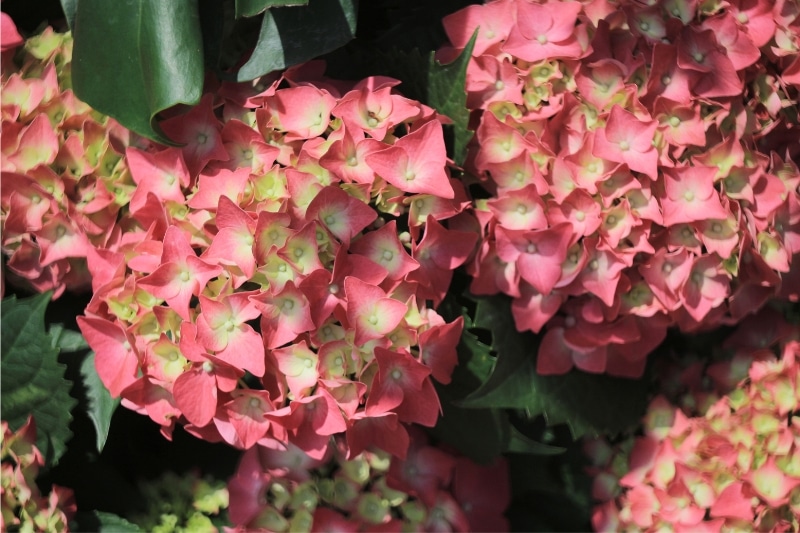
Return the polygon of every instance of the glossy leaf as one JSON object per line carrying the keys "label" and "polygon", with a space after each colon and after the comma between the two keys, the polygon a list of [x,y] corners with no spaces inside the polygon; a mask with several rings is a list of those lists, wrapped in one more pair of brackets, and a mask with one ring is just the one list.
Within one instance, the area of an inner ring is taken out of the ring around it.
{"label": "glossy leaf", "polygon": [[307,6],[281,9],[269,9],[264,14],[257,44],[249,60],[242,66],[237,75],[239,81],[251,80],[273,71],[301,63],[342,46],[355,36],[357,15],[356,0],[310,0]]}
{"label": "glossy leaf", "polygon": [[615,434],[638,422],[646,409],[647,379],[634,380],[591,374],[575,370],[561,376],[539,376],[536,371],[536,356],[538,348],[538,338],[529,332],[521,333],[516,331],[510,309],[510,301],[504,297],[496,296],[488,298],[477,298],[475,326],[491,332],[497,359],[490,378],[461,402],[463,407],[480,408],[495,407],[525,409],[531,417],[543,415],[549,425],[566,423],[575,439],[585,435]]}
{"label": "glossy leaf", "polygon": [[309,0],[236,0],[235,7],[236,18],[247,17],[251,17],[263,12],[267,9],[273,7],[307,5]]}
{"label": "glossy leaf", "polygon": [[98,452],[102,452],[108,437],[112,417],[120,402],[120,398],[113,398],[100,379],[95,368],[95,353],[91,352],[84,360],[81,366],[80,371],[86,391],[88,403],[87,413],[96,430],[96,446]]}
{"label": "glossy leaf", "polygon": [[72,418],[70,411],[77,402],[69,395],[71,383],[64,378],[65,366],[58,362],[58,349],[52,336],[45,330],[44,315],[52,293],[47,293],[20,300],[13,296],[2,302],[2,335],[0,357],[0,404],[3,418],[14,431],[24,424],[29,415],[33,415],[37,429],[37,445],[49,466],[54,466],[66,449],[66,443],[72,435],[69,425]]}
{"label": "glossy leaf", "polygon": [[203,48],[196,0],[165,2],[158,0],[131,0],[123,2],[108,2],[104,0],[80,0],[75,17],[74,46],[72,70],[73,84],[76,95],[95,109],[114,118],[128,128],[146,137],[164,143],[171,143],[160,129],[155,119],[158,113],[180,103],[194,105],[199,101],[203,86]]}

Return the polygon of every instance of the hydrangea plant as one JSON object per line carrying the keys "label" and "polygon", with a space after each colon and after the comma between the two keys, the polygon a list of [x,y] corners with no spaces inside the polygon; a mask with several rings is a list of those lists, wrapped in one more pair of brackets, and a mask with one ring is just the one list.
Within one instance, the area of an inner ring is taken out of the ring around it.
{"label": "hydrangea plant", "polygon": [[800,5],[796,0],[694,1],[465,0],[392,2],[232,0],[169,5],[137,0],[112,13],[101,1],[60,2],[65,20],[28,29],[2,13],[0,210],[3,308],[3,528],[24,530],[451,531],[618,529],[798,529],[798,340],[800,289]]}

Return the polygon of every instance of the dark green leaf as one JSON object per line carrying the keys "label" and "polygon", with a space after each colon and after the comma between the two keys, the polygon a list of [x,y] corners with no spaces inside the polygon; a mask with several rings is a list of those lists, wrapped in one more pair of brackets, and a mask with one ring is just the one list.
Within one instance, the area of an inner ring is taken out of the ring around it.
{"label": "dark green leaf", "polygon": [[496,409],[484,409],[478,410],[462,408],[454,404],[458,397],[452,388],[437,386],[438,391],[443,410],[443,414],[434,428],[429,431],[439,439],[455,447],[462,453],[474,460],[481,463],[488,463],[505,451],[510,437],[510,426],[506,415],[503,411]]}
{"label": "dark green leaf", "polygon": [[510,309],[510,300],[498,296],[477,299],[475,326],[490,331],[493,339],[493,348],[497,354],[497,362],[491,376],[484,384],[461,402],[464,407],[480,408],[495,407],[524,409],[530,417],[542,415],[550,425],[563,423],[568,425],[574,438],[584,435],[615,434],[638,422],[645,411],[647,398],[647,380],[633,380],[590,374],[576,370],[560,376],[539,376],[536,371],[536,355],[538,348],[538,338],[529,332],[521,333],[516,331]]}
{"label": "dark green leaf", "polygon": [[102,452],[107,439],[113,414],[120,403],[120,398],[112,398],[109,392],[103,384],[96,371],[95,364],[95,355],[92,351],[84,360],[81,366],[80,371],[86,390],[88,405],[87,413],[96,430],[96,444],[98,452]]}
{"label": "dark green leaf", "polygon": [[61,5],[63,10],[68,27],[72,31],[74,31],[75,19],[77,8],[78,0],[60,0]]}
{"label": "dark green leaf", "polygon": [[491,353],[491,347],[482,342],[471,330],[474,325],[466,310],[462,308],[462,315],[464,318],[464,329],[461,340],[461,347],[469,353],[468,358],[464,361],[460,361],[460,365],[467,370],[482,384],[488,379],[492,372],[496,359]]}
{"label": "dark green leaf", "polygon": [[356,0],[311,0],[307,6],[282,9],[270,9],[265,12],[257,44],[249,60],[242,67],[236,76],[239,81],[251,80],[273,71],[301,63],[342,46],[355,36],[357,11]]}
{"label": "dark green leaf", "polygon": [[58,349],[63,353],[69,353],[81,351],[89,348],[88,344],[80,332],[64,328],[62,324],[51,324],[49,332],[53,342],[53,347]]}
{"label": "dark green leaf", "polygon": [[93,511],[93,517],[97,520],[98,524],[96,524],[97,530],[100,533],[138,533],[143,530],[137,525],[115,514],[101,511]]}
{"label": "dark green leaf", "polygon": [[267,9],[273,7],[307,5],[309,0],[236,0],[235,5],[236,18],[247,17],[251,17],[263,12]]}
{"label": "dark green leaf", "polygon": [[151,0],[130,0],[122,2],[109,2],[105,0],[80,0],[76,12],[72,71],[74,91],[78,97],[99,111],[112,117],[128,128],[146,137],[164,143],[170,143],[154,120],[158,113],[179,103],[194,105],[200,100],[203,84],[203,48],[196,0],[171,1]]}
{"label": "dark green leaf", "polygon": [[49,466],[54,466],[66,449],[66,442],[72,436],[69,425],[72,418],[70,412],[76,402],[69,394],[71,383],[64,378],[65,366],[58,362],[58,349],[54,347],[54,339],[45,331],[44,314],[52,293],[47,293],[19,300],[12,296],[2,302],[2,332],[0,368],[1,389],[0,398],[3,418],[14,431],[24,424],[29,415],[33,414],[37,428],[37,445]]}
{"label": "dark green leaf", "polygon": [[520,453],[538,455],[557,455],[563,453],[566,449],[562,447],[550,445],[532,440],[518,430],[512,424],[511,429],[509,443],[506,451],[516,453]]}
{"label": "dark green leaf", "polygon": [[463,164],[467,153],[467,146],[474,133],[468,129],[470,113],[466,105],[467,96],[466,91],[466,71],[478,33],[476,29],[467,46],[455,60],[444,66],[434,59],[433,52],[430,56],[427,98],[427,104],[453,120],[453,124],[448,126],[446,132],[449,150],[455,163],[459,165]]}

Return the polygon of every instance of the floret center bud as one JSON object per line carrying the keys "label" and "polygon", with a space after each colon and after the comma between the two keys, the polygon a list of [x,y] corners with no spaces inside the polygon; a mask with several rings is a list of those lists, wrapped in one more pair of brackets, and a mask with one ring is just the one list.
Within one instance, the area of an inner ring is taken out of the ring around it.
{"label": "floret center bud", "polygon": [[662,266],[662,272],[669,274],[673,269],[673,265],[671,263],[667,262],[665,262]]}
{"label": "floret center bud", "polygon": [[407,170],[404,175],[405,180],[407,181],[411,181],[415,179],[415,173],[411,170]]}
{"label": "floret center bud", "polygon": [[329,226],[334,224],[336,220],[334,216],[333,215],[329,215],[324,218],[324,222]]}
{"label": "floret center bud", "polygon": [[495,90],[499,91],[503,89],[504,87],[504,82],[501,80],[497,80],[494,86],[495,88]]}
{"label": "floret center bud", "polygon": [[548,41],[547,35],[541,34],[538,36],[537,37],[537,41],[541,44],[543,45],[547,43]]}
{"label": "floret center bud", "polygon": [[213,369],[213,364],[209,361],[204,361],[202,365],[202,370],[207,373],[211,373]]}
{"label": "floret center bud", "polygon": [[313,366],[313,362],[312,359],[305,359],[304,361],[304,365],[306,368],[310,368]]}
{"label": "floret center bud", "polygon": [[390,261],[392,260],[394,255],[392,251],[388,250],[384,250],[382,253],[382,259],[385,261]]}
{"label": "floret center bud", "polygon": [[590,261],[589,266],[591,270],[598,270],[599,266],[599,261],[598,263],[597,259],[592,259],[594,260]]}
{"label": "floret center bud", "polygon": [[358,162],[357,158],[354,156],[352,156],[347,159],[347,164],[352,167],[357,166]]}
{"label": "floret center bud", "polygon": [[228,319],[224,324],[225,329],[229,332],[231,332],[235,329],[235,325],[231,319]]}
{"label": "floret center bud", "polygon": [[628,141],[626,140],[624,140],[619,143],[619,146],[622,151],[626,151],[630,149],[630,145]]}
{"label": "floret center bud", "polygon": [[694,200],[694,193],[691,191],[686,191],[683,196],[684,200],[685,200],[688,202],[690,202]]}
{"label": "floret center bud", "polygon": [[294,301],[290,299],[287,299],[283,301],[282,306],[281,306],[283,310],[288,311],[292,310],[295,304]]}
{"label": "floret center bud", "polygon": [[208,136],[204,133],[199,133],[196,138],[198,144],[205,144],[208,138]]}
{"label": "floret center bud", "polygon": [[582,211],[579,210],[575,212],[574,216],[576,220],[580,222],[584,221],[585,217],[585,213]]}
{"label": "floret center bud", "polygon": [[538,248],[536,244],[534,243],[529,243],[526,248],[527,253],[531,253],[532,254],[537,252]]}
{"label": "floret center bud", "polygon": [[392,379],[397,380],[399,380],[402,376],[402,372],[398,369],[393,369],[391,373],[391,375]]}
{"label": "floret center bud", "polygon": [[249,400],[249,404],[251,408],[256,408],[260,407],[260,400],[257,398],[252,398]]}
{"label": "floret center bud", "polygon": [[368,318],[368,322],[372,325],[377,325],[378,321],[378,317],[376,315],[372,315]]}
{"label": "floret center bud", "polygon": [[189,281],[190,277],[190,273],[187,271],[182,271],[180,274],[180,280],[184,282],[185,282]]}
{"label": "floret center bud", "polygon": [[527,213],[528,209],[526,205],[524,204],[518,204],[516,208],[516,210],[519,214],[523,214]]}
{"label": "floret center bud", "polygon": [[716,233],[720,233],[722,230],[722,225],[718,222],[713,222],[711,228],[712,232]]}
{"label": "floret center bud", "polygon": [[680,122],[680,121],[679,117],[675,116],[671,116],[669,120],[669,123],[671,127],[675,127],[679,126]]}

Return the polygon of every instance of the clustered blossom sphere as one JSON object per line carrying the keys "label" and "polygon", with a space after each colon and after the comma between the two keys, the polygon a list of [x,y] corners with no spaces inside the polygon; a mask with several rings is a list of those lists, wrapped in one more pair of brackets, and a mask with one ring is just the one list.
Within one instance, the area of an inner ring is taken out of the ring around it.
{"label": "clustered blossom sphere", "polygon": [[[717,531],[721,530],[764,531],[797,530],[800,524],[800,350],[797,327],[788,325],[778,314],[765,313],[744,324],[725,344],[736,349],[732,361],[710,365],[701,374],[693,364],[681,373],[685,393],[675,401],[662,394],[653,400],[644,419],[644,436],[628,440],[613,447],[602,441],[589,442],[587,448],[595,464],[590,470],[594,477],[593,496],[603,502],[595,508],[592,520],[597,531],[639,530],[656,531],[667,527],[675,531]],[[734,388],[727,396],[714,400],[718,393]],[[713,385],[713,391],[702,385],[703,377]],[[735,386],[731,379],[745,377]],[[684,408],[674,407],[677,400]]]}
{"label": "clustered blossom sphere", "polygon": [[42,495],[36,481],[39,470],[45,466],[44,458],[36,445],[36,427],[32,416],[15,432],[11,431],[6,421],[2,421],[3,436],[0,457],[0,464],[2,484],[0,488],[0,531],[69,531],[69,523],[76,511],[74,495],[71,489],[53,485],[50,494],[46,496]]}
{"label": "clustered blossom sphere", "polygon": [[463,189],[448,174],[441,119],[433,110],[394,93],[395,79],[373,78],[349,85],[324,79],[314,64],[290,71],[260,87],[224,84],[188,112],[164,120],[161,127],[183,147],[127,148],[125,154],[132,193],[124,213],[103,244],[87,253],[93,297],[78,325],[95,353],[98,374],[113,396],[122,396],[123,405],[150,416],[168,437],[177,420],[196,436],[246,449],[265,442],[290,443],[317,459],[325,455],[335,434],[345,433],[351,457],[374,445],[402,458],[409,443],[404,424],[435,425],[441,408],[431,378],[447,384],[454,365],[462,320],[447,324],[434,310],[448,289],[453,269],[465,261],[476,241],[470,233],[447,229],[445,221],[465,208]]}
{"label": "clustered blossom sphere", "polygon": [[401,460],[379,450],[367,451],[347,459],[345,445],[332,450],[330,456],[320,460],[314,460],[293,446],[285,450],[269,447],[256,447],[245,452],[236,473],[229,481],[230,506],[229,515],[236,531],[267,530],[277,532],[334,531],[338,532],[383,531],[507,531],[508,523],[503,514],[510,501],[508,474],[504,460],[500,458],[490,465],[482,466],[449,451],[429,444],[423,432],[414,427],[407,457]]}
{"label": "clustered blossom sphere", "polygon": [[464,48],[477,28],[478,32],[467,74],[468,101],[477,129],[468,169],[477,175],[491,197],[474,202],[474,225],[481,238],[478,255],[468,263],[473,294],[510,294],[517,329],[538,332],[547,325],[536,362],[541,374],[560,374],[572,368],[632,377],[641,376],[647,354],[663,340],[668,326],[677,325],[686,332],[737,321],[776,294],[797,299],[800,285],[793,256],[800,252],[800,173],[796,163],[800,150],[797,98],[800,85],[800,6],[796,0],[711,2],[681,0],[604,2],[498,0],[468,7],[443,19],[454,50],[441,51],[444,57]]}
{"label": "clustered blossom sphere", "polygon": [[[44,32],[27,40],[20,54],[20,67],[16,69],[13,54],[21,40],[3,44],[2,91],[0,111],[3,131],[0,204],[2,228],[2,253],[8,257],[6,264],[10,282],[41,292],[53,290],[53,298],[57,298],[68,288],[75,292],[89,289],[91,280],[85,259],[93,248],[102,248],[112,236],[120,209],[128,204],[133,188],[124,155],[127,145],[136,144],[143,148],[151,144],[122,127],[115,121],[96,112],[75,97],[70,85],[72,34],[60,34],[47,27]],[[12,22],[4,15],[4,37],[16,32]]]}

